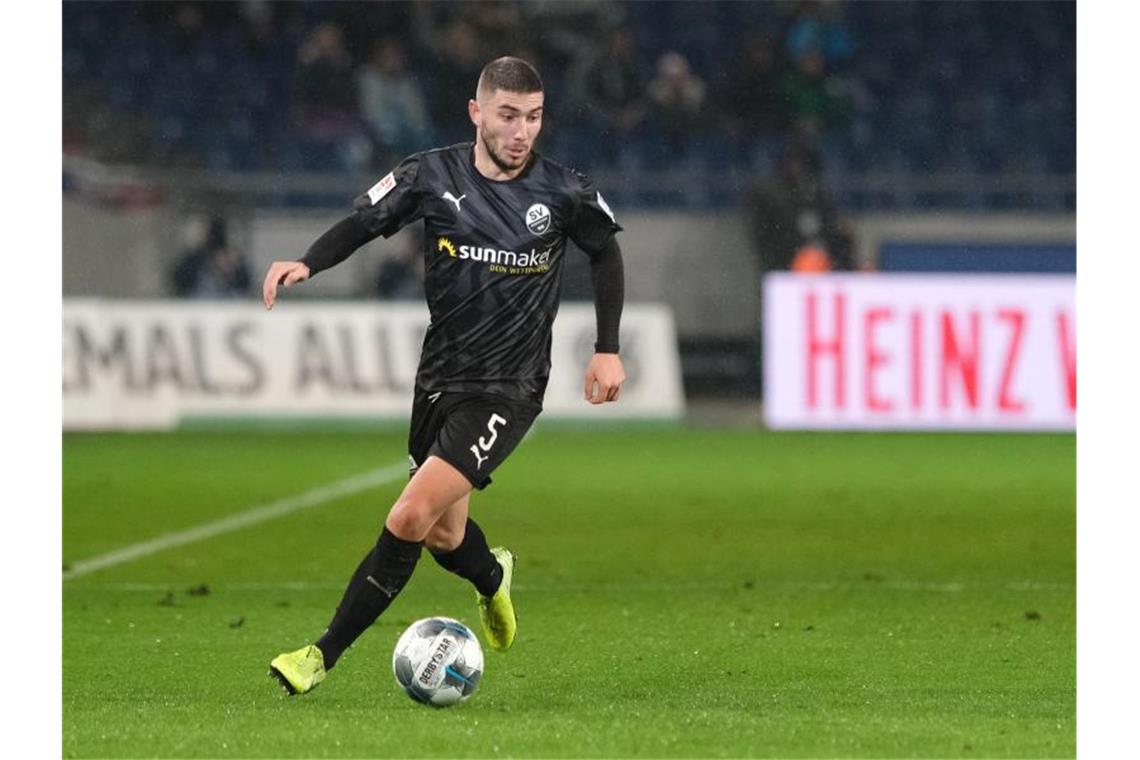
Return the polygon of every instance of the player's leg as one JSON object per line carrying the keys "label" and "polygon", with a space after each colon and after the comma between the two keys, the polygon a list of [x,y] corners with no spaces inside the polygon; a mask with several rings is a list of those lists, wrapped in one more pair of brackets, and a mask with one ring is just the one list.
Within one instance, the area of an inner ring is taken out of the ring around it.
{"label": "player's leg", "polygon": [[317,643],[325,658],[327,667],[331,668],[344,650],[388,607],[410,579],[420,555],[425,537],[443,512],[470,491],[471,483],[451,465],[436,457],[429,457],[418,469],[389,512],[385,525],[375,546],[356,571],[328,629]]}
{"label": "player's leg", "polygon": [[[444,513],[428,540],[428,545],[439,564],[474,583],[477,591],[477,603],[487,642],[492,649],[503,651],[512,646],[517,628],[517,618],[511,596],[511,584],[516,556],[506,547],[489,548],[481,527],[467,516],[468,502],[463,500]],[[458,401],[440,430],[430,452],[454,464],[478,490],[491,484],[491,474],[517,447],[541,410],[538,405],[490,395],[471,396]]]}
{"label": "player's leg", "polygon": [[440,566],[470,581],[476,588],[476,600],[487,641],[493,649],[504,651],[512,645],[517,627],[517,619],[510,594],[515,555],[504,547],[489,548],[484,533],[478,524],[469,517],[469,494],[451,506],[440,518],[426,537],[425,543],[434,558]]}
{"label": "player's leg", "polygon": [[448,508],[428,533],[425,544],[435,560],[443,568],[471,582],[482,596],[492,596],[498,589],[502,580],[503,570],[488,545],[482,529],[469,515],[469,494]]}
{"label": "player's leg", "polygon": [[517,625],[517,620],[510,594],[515,558],[514,553],[505,547],[490,548],[481,527],[469,515],[469,495],[448,509],[429,533],[425,543],[433,557],[441,567],[471,582],[476,590],[476,598],[487,641],[495,650],[506,650],[512,645]]}
{"label": "player's leg", "polygon": [[[437,558],[454,551],[461,545],[465,536],[466,525],[469,515],[470,494],[467,494],[452,505],[443,513],[429,532],[425,540],[425,547]],[[444,566],[449,570],[452,568]]]}
{"label": "player's leg", "polygon": [[420,554],[424,539],[434,524],[446,510],[470,492],[471,482],[451,465],[437,457],[429,457],[417,470],[391,509],[377,543],[365,557],[351,578],[329,627],[316,644],[275,658],[269,670],[290,693],[304,693],[323,681],[327,670],[333,667],[341,655],[379,616],[391,603],[410,579]]}

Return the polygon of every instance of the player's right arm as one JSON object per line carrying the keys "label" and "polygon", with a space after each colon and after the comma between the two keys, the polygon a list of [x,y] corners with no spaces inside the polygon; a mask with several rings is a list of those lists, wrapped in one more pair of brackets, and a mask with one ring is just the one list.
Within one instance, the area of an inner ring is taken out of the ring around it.
{"label": "player's right arm", "polygon": [[379,236],[367,228],[355,212],[337,223],[315,241],[302,259],[294,261],[276,261],[271,264],[263,284],[263,299],[267,309],[272,309],[275,304],[278,286],[288,287],[308,279],[319,272],[332,267],[348,258],[360,247]]}
{"label": "player's right arm", "polygon": [[271,264],[263,283],[263,299],[267,309],[272,309],[276,301],[278,287],[290,287],[342,262],[363,245],[380,236],[389,237],[404,226],[419,217],[421,213],[419,196],[416,189],[420,157],[412,156],[401,163],[395,170],[384,177],[365,193],[355,199],[353,213],[338,222],[315,241],[302,259],[295,261],[276,261]]}
{"label": "player's right arm", "polygon": [[263,300],[267,309],[272,309],[276,301],[278,287],[282,286],[286,288],[310,278],[310,268],[301,261],[276,261],[271,264],[263,283]]}

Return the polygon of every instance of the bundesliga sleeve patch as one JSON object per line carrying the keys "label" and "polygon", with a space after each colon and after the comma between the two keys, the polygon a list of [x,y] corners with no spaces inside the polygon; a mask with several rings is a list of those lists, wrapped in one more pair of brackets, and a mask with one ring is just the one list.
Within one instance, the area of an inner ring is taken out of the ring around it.
{"label": "bundesliga sleeve patch", "polygon": [[394,173],[390,172],[379,181],[371,188],[367,192],[373,206],[387,195],[396,186],[396,181],[394,177]]}

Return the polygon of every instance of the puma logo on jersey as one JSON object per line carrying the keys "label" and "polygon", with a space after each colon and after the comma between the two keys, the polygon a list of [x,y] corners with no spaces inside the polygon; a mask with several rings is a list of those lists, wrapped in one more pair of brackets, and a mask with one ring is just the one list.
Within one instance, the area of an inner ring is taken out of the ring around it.
{"label": "puma logo on jersey", "polygon": [[450,191],[446,191],[441,197],[443,199],[454,203],[456,207],[458,214],[460,210],[460,202],[466,197],[466,193],[456,198]]}

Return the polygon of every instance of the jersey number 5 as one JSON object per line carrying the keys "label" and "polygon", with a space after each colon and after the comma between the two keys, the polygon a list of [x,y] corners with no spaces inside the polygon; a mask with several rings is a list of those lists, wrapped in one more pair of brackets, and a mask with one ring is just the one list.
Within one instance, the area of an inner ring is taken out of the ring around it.
{"label": "jersey number 5", "polygon": [[497,427],[506,424],[507,420],[494,412],[488,421],[487,426],[491,434],[489,439],[482,435],[478,440],[478,448],[474,443],[470,448],[477,460],[477,469],[481,469],[481,465],[488,457],[481,455],[479,449],[488,453],[497,439]]}

